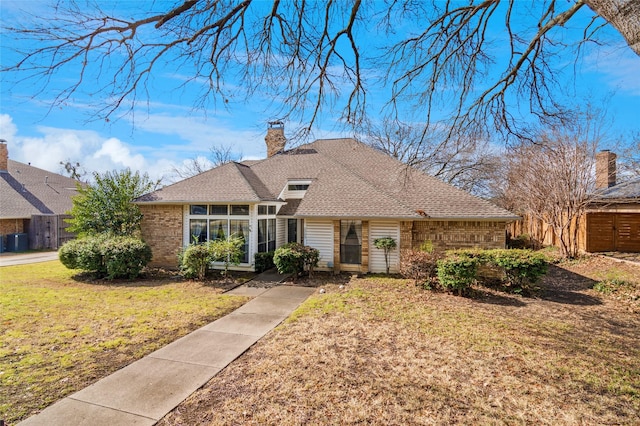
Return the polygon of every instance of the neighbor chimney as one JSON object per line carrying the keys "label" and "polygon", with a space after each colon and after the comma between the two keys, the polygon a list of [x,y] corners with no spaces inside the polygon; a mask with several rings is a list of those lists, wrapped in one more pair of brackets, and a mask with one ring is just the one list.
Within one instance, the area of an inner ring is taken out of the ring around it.
{"label": "neighbor chimney", "polygon": [[265,139],[267,147],[267,156],[268,158],[283,151],[286,143],[286,139],[284,133],[284,125],[282,121],[273,121],[268,123],[269,125]]}
{"label": "neighbor chimney", "polygon": [[0,139],[0,172],[4,172],[8,171],[8,150],[6,142],[3,138],[1,141]]}
{"label": "neighbor chimney", "polygon": [[596,189],[603,189],[611,187],[616,184],[616,154],[608,150],[604,150],[596,154]]}

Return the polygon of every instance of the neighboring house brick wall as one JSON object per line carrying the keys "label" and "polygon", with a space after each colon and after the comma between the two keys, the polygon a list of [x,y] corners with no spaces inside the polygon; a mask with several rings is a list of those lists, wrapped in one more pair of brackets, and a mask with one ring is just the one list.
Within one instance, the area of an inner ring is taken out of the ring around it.
{"label": "neighboring house brick wall", "polygon": [[142,238],[153,248],[153,258],[149,265],[153,266],[176,267],[178,266],[177,254],[182,247],[183,211],[182,206],[178,205],[140,205],[140,209],[144,217],[142,223]]}
{"label": "neighboring house brick wall", "polygon": [[[485,249],[504,248],[506,243],[506,222],[482,221],[452,221],[422,220],[413,222],[411,234],[411,248],[417,250],[426,241],[431,241],[435,249],[440,250],[463,248],[480,248]],[[408,234],[406,222],[402,222],[401,233],[401,238]],[[408,248],[406,242],[401,240],[401,249]]]}
{"label": "neighboring house brick wall", "polygon": [[0,219],[0,235],[4,235],[16,233],[25,233],[28,227],[25,222],[29,223],[27,219]]}

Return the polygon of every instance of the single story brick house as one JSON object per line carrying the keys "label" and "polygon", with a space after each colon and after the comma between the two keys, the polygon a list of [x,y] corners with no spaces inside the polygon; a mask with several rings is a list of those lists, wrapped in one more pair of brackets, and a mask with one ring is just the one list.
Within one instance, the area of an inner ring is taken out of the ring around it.
{"label": "single story brick house", "polygon": [[373,240],[380,237],[390,237],[396,240],[398,246],[391,256],[391,271],[398,271],[400,251],[418,247],[428,239],[439,249],[468,247],[501,248],[505,247],[505,228],[507,223],[518,218],[510,212],[405,165],[389,156],[353,139],[324,139],[285,151],[284,129],[280,123],[271,123],[266,139],[268,156],[264,160],[228,163],[143,196],[136,200],[144,216],[142,223],[143,237],[153,248],[152,266],[177,266],[177,252],[192,240],[204,241],[234,234],[243,236],[246,242],[244,259],[238,269],[253,270],[254,254],[272,250],[288,242],[299,242],[320,250],[319,270],[363,272],[385,272],[384,252],[373,247]]}
{"label": "single story brick house", "polygon": [[[9,159],[8,148],[6,142],[0,142],[0,234],[7,250],[23,250],[27,248],[34,249],[56,249],[64,243],[75,236],[66,230],[68,224],[63,220],[67,217],[66,212],[72,208],[72,198],[78,194],[76,180],[26,164]],[[19,244],[12,244],[16,235],[20,237],[25,236],[27,245],[23,247]]]}

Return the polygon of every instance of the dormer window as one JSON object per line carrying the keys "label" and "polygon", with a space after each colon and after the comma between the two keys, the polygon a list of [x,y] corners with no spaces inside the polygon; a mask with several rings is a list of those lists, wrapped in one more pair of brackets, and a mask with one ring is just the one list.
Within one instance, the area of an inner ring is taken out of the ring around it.
{"label": "dormer window", "polygon": [[283,188],[278,198],[283,200],[294,199],[302,199],[309,188],[313,180],[307,179],[290,179],[287,183]]}
{"label": "dormer window", "polygon": [[309,188],[309,184],[289,184],[288,187],[288,191],[305,191]]}

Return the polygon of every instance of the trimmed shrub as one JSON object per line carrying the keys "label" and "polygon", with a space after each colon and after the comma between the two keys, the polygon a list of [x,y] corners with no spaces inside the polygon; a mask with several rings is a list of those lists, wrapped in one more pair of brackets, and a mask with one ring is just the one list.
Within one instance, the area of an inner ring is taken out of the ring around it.
{"label": "trimmed shrub", "polygon": [[179,258],[179,263],[181,274],[186,278],[203,280],[205,277],[212,259],[210,251],[207,244],[196,243],[192,243],[181,251]]}
{"label": "trimmed shrub", "polygon": [[280,274],[293,274],[297,275],[304,270],[304,255],[302,249],[303,245],[296,243],[289,243],[275,249],[273,261]]}
{"label": "trimmed shrub", "polygon": [[254,257],[255,261],[255,268],[256,272],[260,273],[275,267],[274,259],[274,251],[270,251],[268,252],[263,252],[255,253]]}
{"label": "trimmed shrub", "polygon": [[304,267],[308,270],[310,278],[312,275],[313,269],[317,266],[319,261],[320,255],[319,250],[316,249],[309,246],[303,246],[303,251]]}
{"label": "trimmed shrub", "polygon": [[402,253],[400,264],[400,274],[404,277],[413,280],[416,286],[421,285],[428,289],[432,288],[436,281],[437,261],[443,257],[442,253],[433,251],[429,252],[423,251],[407,250]]}
{"label": "trimmed shrub", "polygon": [[396,241],[390,237],[382,237],[374,239],[373,244],[376,248],[384,250],[384,255],[386,267],[386,273],[389,274],[390,267],[389,260],[389,255],[391,251],[397,247]]}
{"label": "trimmed shrub", "polygon": [[437,274],[440,284],[443,288],[456,291],[460,295],[467,293],[469,288],[476,278],[479,259],[466,251],[456,251],[448,252],[445,258],[438,261],[437,266]]}
{"label": "trimmed shrub", "polygon": [[131,237],[116,237],[105,240],[102,244],[100,249],[106,266],[106,279],[125,278],[136,278],[151,259],[152,253],[149,245],[139,239]]}
{"label": "trimmed shrub", "polygon": [[521,234],[507,239],[507,248],[512,249],[529,249],[534,248],[535,244],[534,240],[527,234]]}
{"label": "trimmed shrub", "polygon": [[506,290],[516,293],[531,293],[534,289],[533,285],[547,272],[547,264],[546,257],[541,253],[523,249],[512,249],[510,250],[493,250],[487,251],[488,262],[500,268],[505,274],[505,284]]}
{"label": "trimmed shrub", "polygon": [[301,274],[305,270],[305,266],[308,269],[310,274],[317,265],[319,260],[319,252],[318,250],[308,246],[304,246],[298,243],[288,243],[275,250],[273,261],[280,274],[294,274],[294,278]]}
{"label": "trimmed shrub", "polygon": [[59,259],[64,266],[70,269],[80,269],[84,271],[93,273],[98,276],[102,276],[106,275],[106,270],[100,250],[100,245],[107,237],[98,235],[89,237],[75,239],[64,244],[59,250]]}
{"label": "trimmed shrub", "polygon": [[122,236],[114,237],[103,234],[74,240],[67,243],[59,250],[59,257],[62,264],[71,269],[80,269],[92,273],[98,278],[114,279],[119,278],[135,278],[151,259],[152,255],[150,247],[144,242],[136,238]]}

